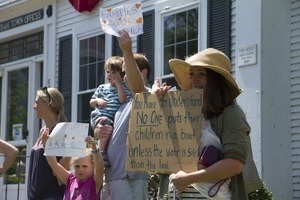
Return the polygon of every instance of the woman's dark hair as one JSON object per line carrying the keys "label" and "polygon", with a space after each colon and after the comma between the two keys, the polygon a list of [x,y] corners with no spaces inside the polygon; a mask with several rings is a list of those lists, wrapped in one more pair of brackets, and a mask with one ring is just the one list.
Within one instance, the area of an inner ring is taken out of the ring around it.
{"label": "woman's dark hair", "polygon": [[203,112],[206,119],[210,119],[216,117],[218,117],[228,105],[235,104],[236,102],[235,98],[233,97],[231,85],[229,83],[223,76],[209,69],[206,69],[207,75],[207,83],[203,93],[204,105]]}

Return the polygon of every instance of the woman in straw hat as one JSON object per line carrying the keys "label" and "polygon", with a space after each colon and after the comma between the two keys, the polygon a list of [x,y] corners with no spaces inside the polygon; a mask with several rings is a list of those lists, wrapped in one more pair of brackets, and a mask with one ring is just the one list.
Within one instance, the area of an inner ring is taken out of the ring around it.
{"label": "woman in straw hat", "polygon": [[251,128],[248,124],[244,113],[236,102],[236,97],[243,91],[238,86],[233,77],[230,73],[231,65],[230,61],[226,55],[220,51],[212,48],[208,48],[186,59],[185,61],[177,59],[171,59],[169,62],[171,69],[174,74],[175,78],[182,90],[188,90],[194,88],[203,89],[203,105],[202,110],[203,114],[202,133],[199,150],[199,156],[204,146],[212,145],[221,150],[221,160],[214,163],[209,166],[204,166],[199,163],[199,170],[191,173],[180,171],[170,176],[170,180],[177,190],[178,195],[190,185],[191,185],[203,196],[209,199],[247,199],[247,194],[242,173],[241,173],[247,157],[247,138]]}

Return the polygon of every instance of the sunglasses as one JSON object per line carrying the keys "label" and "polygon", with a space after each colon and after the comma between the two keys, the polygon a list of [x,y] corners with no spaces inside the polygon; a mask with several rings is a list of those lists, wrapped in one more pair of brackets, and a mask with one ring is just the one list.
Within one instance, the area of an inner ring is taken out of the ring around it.
{"label": "sunglasses", "polygon": [[47,95],[47,96],[49,100],[50,105],[52,101],[52,98],[49,92],[48,93],[48,88],[46,86],[40,89]]}

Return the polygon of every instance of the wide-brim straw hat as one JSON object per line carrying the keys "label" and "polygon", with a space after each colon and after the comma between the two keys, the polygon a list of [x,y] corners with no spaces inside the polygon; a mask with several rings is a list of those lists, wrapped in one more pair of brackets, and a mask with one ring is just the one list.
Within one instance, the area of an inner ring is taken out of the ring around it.
{"label": "wide-brim straw hat", "polygon": [[224,77],[228,82],[231,87],[233,96],[235,98],[243,91],[237,84],[235,80],[231,74],[231,64],[229,58],[222,52],[216,49],[212,48],[208,48],[188,58],[184,61],[179,59],[170,59],[169,62],[170,67],[174,75],[175,79],[179,85],[181,89],[185,91],[191,89],[190,78],[190,67],[195,66],[200,66],[205,68],[210,69],[218,73]]}

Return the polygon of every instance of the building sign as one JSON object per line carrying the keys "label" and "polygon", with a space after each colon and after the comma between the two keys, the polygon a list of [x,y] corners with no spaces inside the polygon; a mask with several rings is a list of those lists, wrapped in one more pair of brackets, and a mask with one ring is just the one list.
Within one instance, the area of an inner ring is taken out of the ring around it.
{"label": "building sign", "polygon": [[8,20],[3,22],[0,22],[0,32],[2,32],[16,27],[28,24],[39,20],[43,19],[44,15],[44,10],[42,9],[35,11],[18,17],[11,19]]}
{"label": "building sign", "polygon": [[257,48],[256,44],[255,44],[244,47],[238,48],[237,52],[237,56],[238,66],[243,66],[256,64],[257,62]]}

